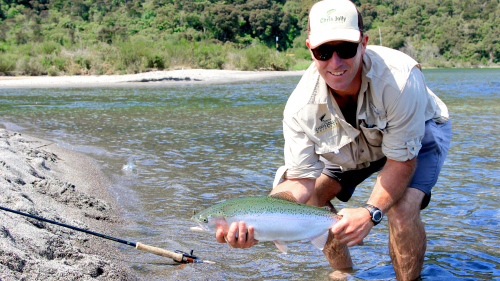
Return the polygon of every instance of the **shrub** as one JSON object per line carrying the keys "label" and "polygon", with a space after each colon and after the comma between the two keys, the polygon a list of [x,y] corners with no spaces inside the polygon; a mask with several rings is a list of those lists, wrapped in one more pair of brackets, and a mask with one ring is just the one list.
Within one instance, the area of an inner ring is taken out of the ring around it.
{"label": "shrub", "polygon": [[45,72],[43,67],[36,59],[28,57],[24,57],[17,61],[17,70],[26,74],[27,75],[34,76],[41,75]]}
{"label": "shrub", "polygon": [[78,58],[75,58],[75,62],[81,66],[81,68],[88,70],[91,68],[91,63],[90,59],[80,57],[76,57]]}
{"label": "shrub", "polygon": [[2,54],[0,57],[0,72],[4,72],[2,73],[13,71],[15,70],[15,61],[13,57],[11,56]]}
{"label": "shrub", "polygon": [[54,42],[49,41],[49,42],[46,41],[41,44],[39,48],[41,53],[46,54],[59,53],[60,51],[60,45]]}
{"label": "shrub", "polygon": [[147,68],[152,68],[159,69],[161,70],[165,68],[165,61],[163,57],[161,55],[157,54],[149,54],[151,55],[147,55],[144,60],[144,66]]}
{"label": "shrub", "polygon": [[195,62],[197,67],[208,69],[222,69],[224,64],[226,60],[226,48],[232,48],[230,47],[226,47],[219,44],[208,44],[205,42],[201,44],[196,44],[197,48],[194,50],[195,56]]}
{"label": "shrub", "polygon": [[226,55],[226,60],[223,66],[224,69],[232,70],[241,69],[244,63],[245,59],[244,55],[242,54],[241,50],[233,50]]}
{"label": "shrub", "polygon": [[286,52],[289,53],[294,54],[294,57],[298,59],[302,59],[309,60],[311,59],[311,55],[309,49],[305,48],[292,48],[294,49],[290,49]]}
{"label": "shrub", "polygon": [[126,70],[130,73],[136,73],[141,67],[143,59],[150,51],[149,49],[143,41],[134,41],[129,40],[125,41],[120,41],[115,43],[117,50],[117,58],[116,65],[118,70]]}
{"label": "shrub", "polygon": [[294,70],[304,70],[308,68],[311,65],[312,61],[310,60],[297,60],[295,64],[291,67]]}
{"label": "shrub", "polygon": [[271,56],[270,55],[269,62],[270,66],[273,70],[282,71],[287,70],[289,69],[293,59],[290,57],[282,53],[278,53]]}
{"label": "shrub", "polygon": [[247,48],[246,48],[244,53],[245,57],[245,62],[243,66],[242,65],[242,70],[253,70],[261,68],[268,68],[271,66],[268,59],[272,52],[271,50],[260,44],[256,44]]}

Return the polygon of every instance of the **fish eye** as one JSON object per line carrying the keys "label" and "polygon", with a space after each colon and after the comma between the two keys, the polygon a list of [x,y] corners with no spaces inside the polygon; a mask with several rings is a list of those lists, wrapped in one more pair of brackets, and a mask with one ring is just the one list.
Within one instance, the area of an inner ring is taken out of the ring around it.
{"label": "fish eye", "polygon": [[205,223],[208,223],[208,218],[204,218],[201,220]]}

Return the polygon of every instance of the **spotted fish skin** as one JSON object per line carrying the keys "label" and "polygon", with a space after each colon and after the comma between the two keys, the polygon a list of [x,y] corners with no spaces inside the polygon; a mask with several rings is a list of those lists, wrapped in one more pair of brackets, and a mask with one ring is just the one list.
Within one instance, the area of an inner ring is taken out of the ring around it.
{"label": "spotted fish skin", "polygon": [[328,236],[328,230],[339,220],[338,216],[333,213],[322,208],[312,206],[298,203],[288,197],[283,197],[277,196],[250,197],[231,200],[218,204],[204,210],[192,217],[192,221],[197,222],[200,227],[191,229],[195,230],[214,233],[219,225],[225,224],[229,225],[233,222],[244,221],[246,225],[254,227],[254,236],[256,240],[263,241],[274,241],[276,245],[281,251],[286,252],[286,246],[285,241],[294,241],[308,239],[317,247],[322,250]]}

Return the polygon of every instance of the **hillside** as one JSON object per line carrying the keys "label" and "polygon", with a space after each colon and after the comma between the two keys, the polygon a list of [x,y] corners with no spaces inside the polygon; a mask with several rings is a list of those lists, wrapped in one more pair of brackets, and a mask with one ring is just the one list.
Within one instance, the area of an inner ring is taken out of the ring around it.
{"label": "hillside", "polygon": [[[261,68],[283,70],[303,67],[311,59],[305,45],[308,10],[315,0],[229,0],[225,1],[207,0],[70,0],[26,0],[22,1],[0,0],[0,73],[23,73],[35,75],[136,73],[153,69],[165,69],[182,67],[195,68],[216,68],[250,70]],[[355,1],[364,17],[365,30],[370,36],[372,44],[380,44],[403,51],[429,67],[456,67],[497,66],[500,62],[500,6],[498,0],[412,0],[404,1],[382,0]]]}

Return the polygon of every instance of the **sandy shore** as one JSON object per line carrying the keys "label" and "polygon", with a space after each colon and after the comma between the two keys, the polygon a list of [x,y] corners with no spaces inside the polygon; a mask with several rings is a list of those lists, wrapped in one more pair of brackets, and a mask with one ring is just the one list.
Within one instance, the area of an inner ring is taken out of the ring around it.
{"label": "sandy shore", "polygon": [[48,87],[93,87],[148,86],[163,86],[193,84],[217,84],[256,80],[288,76],[299,76],[303,75],[304,71],[244,71],[222,70],[188,69],[183,70],[163,71],[158,71],[135,74],[123,75],[79,76],[58,76],[54,77],[48,76],[40,76],[36,77],[26,76],[16,76],[12,77],[6,76],[0,77],[0,88],[25,88]]}
{"label": "sandy shore", "polygon": [[[118,207],[108,192],[109,182],[92,159],[83,155],[62,148],[50,142],[26,136],[0,128],[0,206],[8,208],[109,235],[114,235],[113,229],[120,221]],[[123,260],[116,248],[115,242],[109,241],[65,228],[0,210],[0,280],[87,280],[95,278],[99,280],[136,280],[126,265],[119,260]]]}

